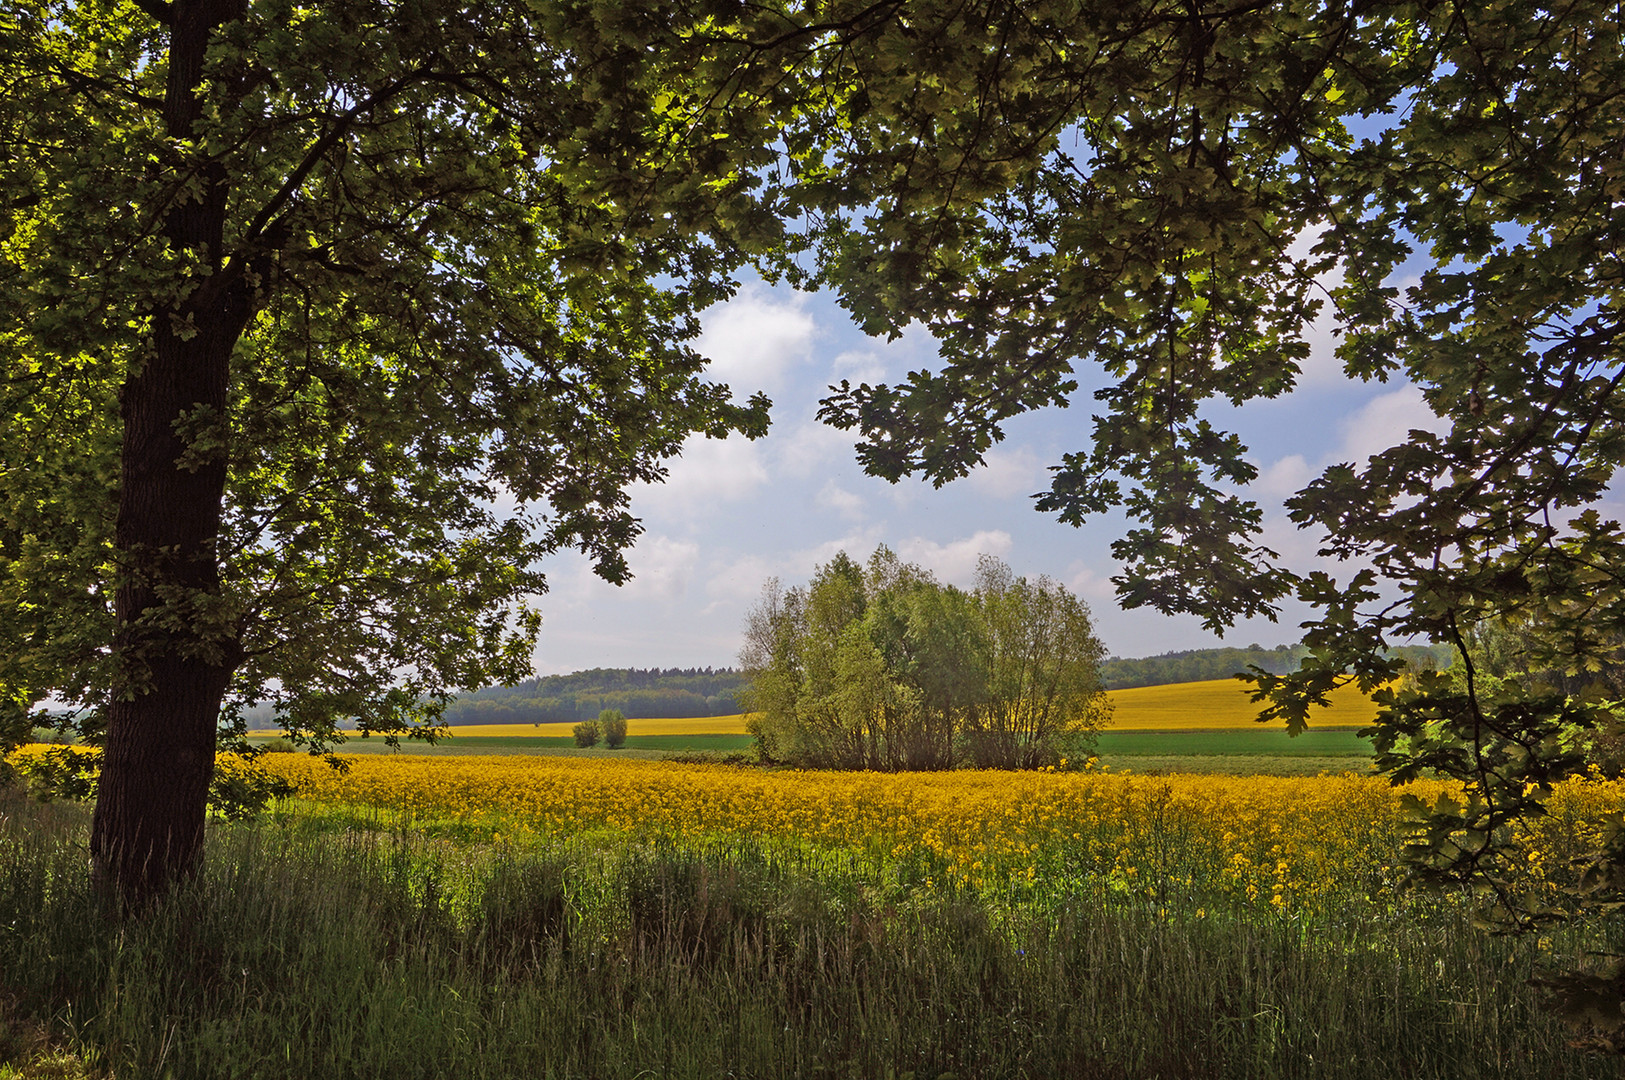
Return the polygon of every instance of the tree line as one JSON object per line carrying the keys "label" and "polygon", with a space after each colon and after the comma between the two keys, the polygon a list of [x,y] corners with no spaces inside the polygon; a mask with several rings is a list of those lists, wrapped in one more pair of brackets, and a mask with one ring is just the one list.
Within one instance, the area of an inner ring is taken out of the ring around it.
{"label": "tree line", "polygon": [[[1243,647],[1224,647],[1173,651],[1142,658],[1110,657],[1101,664],[1102,683],[1109,690],[1239,677],[1254,668],[1272,675],[1285,675],[1295,671],[1310,651],[1302,644],[1281,644],[1271,648],[1253,644]],[[1407,645],[1391,648],[1390,652],[1414,669],[1441,669],[1449,667],[1456,655],[1453,647],[1448,645]]]}
{"label": "tree line", "polygon": [[1270,649],[1254,644],[1244,648],[1230,647],[1172,651],[1150,657],[1136,658],[1110,657],[1101,664],[1101,679],[1108,690],[1230,678],[1254,666],[1274,674],[1285,674],[1295,669],[1306,650],[1301,646],[1278,645]]}
{"label": "tree line", "polygon": [[1018,578],[999,560],[983,556],[972,591],[945,585],[882,546],[861,566],[843,552],[816,571],[808,585],[785,590],[771,580],[747,620],[741,666],[753,681],[744,701],[754,714],[749,724],[763,759],[807,767],[886,770],[939,770],[965,764],[981,767],[1030,768],[1061,764],[1084,753],[1111,711],[1098,671],[1103,648],[1094,633],[1088,606],[1051,578]]}
{"label": "tree line", "polygon": [[703,717],[731,715],[743,711],[734,690],[706,696],[686,689],[661,689],[571,693],[539,697],[516,694],[495,697],[458,699],[446,707],[446,721],[451,725],[485,724],[578,722],[595,718],[604,710],[613,709],[632,719],[663,717]]}

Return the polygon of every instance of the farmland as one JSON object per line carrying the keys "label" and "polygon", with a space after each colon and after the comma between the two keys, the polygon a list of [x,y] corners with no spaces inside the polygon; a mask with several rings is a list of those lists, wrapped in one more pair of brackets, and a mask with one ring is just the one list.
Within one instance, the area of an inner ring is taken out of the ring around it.
{"label": "farmland", "polygon": [[[1370,704],[1351,698],[1299,740],[1254,723],[1240,685],[1229,681],[1121,691],[1097,761],[1065,771],[892,774],[774,770],[662,760],[670,747],[747,739],[743,716],[632,722],[626,751],[563,749],[570,737],[525,726],[460,727],[448,744],[394,755],[360,742],[339,769],[306,754],[221,759],[229,775],[280,777],[296,790],[254,822],[216,821],[203,871],[134,932],[105,929],[81,872],[85,806],[24,802],[18,788],[0,789],[0,971],[7,972],[0,1039],[70,1063],[69,1080],[114,1075],[486,1076],[1017,1077],[1365,1077],[1394,1071],[1418,1077],[1610,1076],[1613,1066],[1582,1054],[1527,980],[1619,947],[1609,926],[1556,924],[1538,936],[1500,937],[1482,928],[1472,896],[1406,889],[1397,855],[1407,835],[1407,796],[1429,803],[1453,789],[1435,780],[1396,788],[1368,774],[1356,730]],[[1596,777],[1559,784],[1548,816],[1520,825],[1519,891],[1560,910],[1581,858],[1625,805],[1625,785]],[[13,756],[24,773],[45,747]]]}
{"label": "farmland", "polygon": [[[1469,898],[1399,889],[1395,854],[1405,832],[1401,793],[1375,778],[1144,777],[1111,772],[880,774],[778,772],[654,761],[535,756],[355,756],[344,773],[301,754],[260,759],[300,789],[256,823],[216,822],[202,873],[141,925],[114,932],[96,917],[81,867],[85,809],[0,791],[0,960],[11,1012],[90,1075],[516,1076],[1331,1077],[1386,1076],[1397,1062],[1417,1077],[1607,1076],[1614,1067],[1576,1053],[1525,978],[1610,944],[1605,934],[1559,927],[1538,938],[1498,938],[1475,927]],[[1620,784],[1575,780],[1522,836],[1528,889],[1556,901],[1571,860],[1625,802]],[[1444,785],[1423,782],[1407,792],[1431,799]]]}
{"label": "farmland", "polygon": [[[1355,734],[1372,720],[1376,707],[1350,686],[1334,693],[1330,708],[1314,716],[1310,731],[1294,739],[1279,724],[1261,725],[1255,720],[1259,706],[1250,701],[1245,685],[1230,679],[1111,691],[1114,717],[1096,744],[1101,760],[1113,767],[1143,771],[1297,775],[1365,769],[1371,746]],[[738,753],[751,747],[744,714],[704,718],[629,719],[627,751],[576,750],[570,723],[456,725],[450,738],[434,746],[404,744],[406,752],[433,755],[540,753],[593,757],[614,756],[658,757],[675,752]],[[343,746],[344,752],[366,754],[389,752],[381,742],[354,741]]]}

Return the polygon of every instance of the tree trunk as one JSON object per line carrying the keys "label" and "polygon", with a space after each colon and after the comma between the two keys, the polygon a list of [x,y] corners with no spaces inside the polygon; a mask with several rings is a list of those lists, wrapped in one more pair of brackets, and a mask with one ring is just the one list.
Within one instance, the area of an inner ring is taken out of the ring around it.
{"label": "tree trunk", "polygon": [[[238,274],[222,273],[227,188],[222,165],[204,163],[202,196],[171,202],[164,212],[164,231],[175,251],[186,251],[212,270],[178,306],[153,308],[148,355],[133,368],[122,389],[121,489],[115,535],[122,571],[116,593],[118,684],[114,687],[90,847],[93,874],[99,883],[137,907],[191,871],[201,850],[207,794],[212,777],[218,712],[232,671],[241,659],[234,628],[207,622],[221,589],[217,547],[227,473],[224,451],[187,456],[200,427],[226,418],[230,356],[250,313],[251,296]],[[188,139],[201,110],[196,95],[210,33],[223,22],[240,15],[242,4],[177,1],[168,10],[171,34],[164,120],[170,137]]]}

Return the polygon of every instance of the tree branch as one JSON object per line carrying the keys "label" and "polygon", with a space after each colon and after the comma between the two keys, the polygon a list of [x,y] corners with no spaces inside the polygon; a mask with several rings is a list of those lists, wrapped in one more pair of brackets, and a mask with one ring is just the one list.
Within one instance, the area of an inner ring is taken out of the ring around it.
{"label": "tree branch", "polygon": [[244,234],[244,246],[251,246],[260,238],[316,165],[350,128],[358,117],[398,95],[415,82],[429,74],[429,68],[427,64],[401,77],[353,106],[340,115],[332,127],[307,148],[302,159],[279,188],[260,210]]}

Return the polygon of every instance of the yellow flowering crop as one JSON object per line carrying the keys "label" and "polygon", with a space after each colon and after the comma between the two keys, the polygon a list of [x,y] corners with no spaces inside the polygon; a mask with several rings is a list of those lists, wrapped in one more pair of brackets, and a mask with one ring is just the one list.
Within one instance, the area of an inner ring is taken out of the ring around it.
{"label": "yellow flowering crop", "polygon": [[[886,856],[925,856],[937,859],[945,876],[971,884],[1088,874],[1123,891],[1153,896],[1218,892],[1243,902],[1297,909],[1387,890],[1404,831],[1399,792],[1379,778],[1348,776],[1304,778],[1209,776],[1144,777],[1097,772],[1067,773],[952,772],[925,774],[766,772],[660,762],[517,756],[489,757],[356,756],[342,775],[313,758],[277,754],[263,762],[298,785],[302,798],[377,806],[430,815],[500,816],[543,832],[605,827],[676,837],[723,833],[795,841]],[[1561,823],[1582,817],[1593,822],[1625,805],[1625,790],[1618,784],[1577,781],[1559,790],[1547,831],[1530,842],[1554,842],[1546,857],[1555,864],[1572,856],[1579,833]],[[1430,801],[1445,785],[1421,782],[1404,789]]]}
{"label": "yellow flowering crop", "polygon": [[[382,807],[428,817],[501,818],[500,828],[556,833],[603,827],[677,839],[709,835],[749,836],[893,858],[924,858],[932,874],[974,885],[1013,881],[1063,881],[1083,875],[1127,894],[1160,897],[1222,895],[1243,903],[1294,911],[1387,894],[1407,828],[1400,800],[1408,792],[1429,803],[1448,788],[1441,782],[1419,782],[1396,790],[1380,778],[1349,775],[1296,778],[1183,775],[1156,777],[1100,772],[955,772],[916,774],[760,771],[655,761],[538,756],[351,755],[344,773],[306,755],[273,754],[251,766],[290,780],[306,800]],[[1576,859],[1597,845],[1609,816],[1625,810],[1625,784],[1592,778],[1560,783],[1548,801],[1550,815],[1520,823],[1518,838],[1530,888],[1548,889],[1573,876]],[[28,747],[18,755],[42,754],[47,747]],[[223,770],[244,768],[223,756]]]}
{"label": "yellow flowering crop", "polygon": [[[1263,730],[1265,726],[1258,723],[1259,704],[1250,700],[1251,687],[1235,679],[1217,680],[1121,689],[1108,692],[1115,708],[1108,729],[1173,731],[1190,730]],[[1370,726],[1377,713],[1377,706],[1351,683],[1330,693],[1328,708],[1314,712],[1312,724],[1314,730]],[[1284,724],[1276,723],[1268,727],[1284,731]]]}

